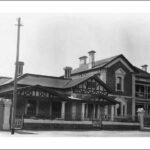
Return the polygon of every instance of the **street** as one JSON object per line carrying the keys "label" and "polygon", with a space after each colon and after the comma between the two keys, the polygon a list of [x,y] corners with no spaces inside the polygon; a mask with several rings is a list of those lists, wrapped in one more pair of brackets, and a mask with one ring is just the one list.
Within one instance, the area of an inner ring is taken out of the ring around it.
{"label": "street", "polygon": [[62,131],[57,130],[47,131],[39,131],[23,130],[17,130],[14,135],[11,135],[10,132],[6,131],[1,131],[0,134],[1,138],[3,136],[7,137],[5,136],[26,137],[150,137],[150,130],[142,131],[137,131],[139,130],[133,131],[115,131],[101,130],[89,131],[85,130],[81,131],[74,130],[74,131]]}

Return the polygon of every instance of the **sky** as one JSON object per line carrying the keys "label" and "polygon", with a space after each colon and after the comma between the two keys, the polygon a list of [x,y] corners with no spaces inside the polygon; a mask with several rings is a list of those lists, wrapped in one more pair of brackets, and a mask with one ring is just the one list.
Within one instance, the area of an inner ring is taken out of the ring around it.
{"label": "sky", "polygon": [[150,71],[150,28],[150,14],[142,13],[95,13],[80,13],[76,14],[70,13],[30,13],[26,14],[18,13],[14,14],[8,13],[0,13],[0,49],[1,53],[0,58],[0,76],[4,76],[13,77],[14,75],[15,65],[14,65],[16,54],[17,30],[16,23],[17,25],[17,17],[21,17],[21,21],[23,25],[21,28],[20,41],[20,57],[19,59],[25,63],[24,68],[24,73],[30,73],[46,75],[53,76],[60,76],[64,74],[63,68],[66,66],[71,66],[73,69],[79,66],[79,60],[78,58],[84,55],[88,56],[88,51],[92,50],[96,50],[95,60],[103,59],[109,57],[120,54],[123,54],[130,62],[139,67],[144,64],[148,64],[149,66],[148,71]]}

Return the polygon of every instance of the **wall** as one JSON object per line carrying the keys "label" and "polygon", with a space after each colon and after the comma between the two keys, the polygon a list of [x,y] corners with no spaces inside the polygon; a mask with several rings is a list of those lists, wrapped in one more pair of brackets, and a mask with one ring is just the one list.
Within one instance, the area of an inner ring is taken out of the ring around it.
{"label": "wall", "polygon": [[127,103],[127,115],[132,115],[132,98],[128,99],[126,97]]}
{"label": "wall", "polygon": [[24,114],[25,110],[25,99],[22,98],[18,96],[17,99],[17,104],[16,108],[17,114],[18,115]]}
{"label": "wall", "polygon": [[[132,96],[132,76],[128,69],[120,62],[118,62],[109,68],[107,68],[107,79],[106,84],[110,86],[109,87],[113,90],[113,94],[119,95]],[[124,80],[124,92],[117,92],[115,91],[116,85],[115,71],[120,68],[121,68],[125,71],[126,74]]]}
{"label": "wall", "polygon": [[10,112],[11,108],[10,110],[11,106],[11,100],[7,99],[0,99],[0,130],[10,130],[10,116],[11,114]]}
{"label": "wall", "polygon": [[4,128],[3,127],[4,114],[4,104],[0,102],[0,129]]}
{"label": "wall", "polygon": [[80,103],[76,103],[76,118],[79,120],[81,120],[81,109],[82,105],[81,107],[82,104]]}
{"label": "wall", "polygon": [[92,75],[96,74],[101,73],[99,69],[95,70],[91,71],[93,70],[91,70],[87,72],[81,73],[74,75],[71,76],[72,79],[75,79],[86,76],[87,75]]}

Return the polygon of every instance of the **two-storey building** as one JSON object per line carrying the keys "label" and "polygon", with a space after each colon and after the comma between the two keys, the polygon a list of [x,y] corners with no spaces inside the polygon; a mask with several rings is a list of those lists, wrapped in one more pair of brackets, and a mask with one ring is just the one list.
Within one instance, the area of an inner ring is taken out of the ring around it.
{"label": "two-storey building", "polygon": [[[150,115],[150,75],[147,71],[147,65],[142,66],[142,69],[136,67],[129,62],[123,55],[119,55],[108,58],[101,60],[95,61],[95,51],[89,51],[89,60],[87,63],[87,56],[83,56],[79,58],[80,62],[79,67],[72,70],[72,67],[64,67],[64,75],[60,77],[45,76],[36,74],[23,74],[23,62],[19,62],[18,74],[17,83],[17,112],[27,117],[35,116],[36,117],[42,116],[53,119],[58,118],[70,120],[89,120],[104,117],[105,119],[109,119],[114,120],[115,117],[127,118],[131,118],[134,120],[136,115],[137,109],[140,107],[144,108],[145,112],[145,115]],[[12,100],[13,96],[13,88],[14,80],[10,78],[1,77],[0,80],[0,97],[3,98]]]}
{"label": "two-storey building", "polygon": [[111,115],[123,117],[131,117],[134,119],[137,113],[136,112],[139,107],[143,107],[146,112],[147,115],[150,115],[150,75],[147,71],[147,65],[142,66],[142,69],[136,67],[127,60],[123,55],[119,55],[104,59],[96,61],[95,60],[95,53],[97,53],[93,50],[89,52],[89,61],[87,64],[87,56],[83,56],[79,58],[80,62],[79,67],[73,70],[72,69],[71,77],[73,78],[77,78],[89,75],[90,74],[98,74],[97,76],[109,87],[111,88],[113,92],[109,95],[119,102],[120,103],[113,106],[105,106],[104,115],[105,113],[106,118],[110,116]]}

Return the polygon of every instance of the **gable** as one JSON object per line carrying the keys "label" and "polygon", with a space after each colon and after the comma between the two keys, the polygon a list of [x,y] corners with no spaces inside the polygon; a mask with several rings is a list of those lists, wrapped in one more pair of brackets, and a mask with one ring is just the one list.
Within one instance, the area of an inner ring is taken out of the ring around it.
{"label": "gable", "polygon": [[126,73],[125,72],[122,68],[120,68],[116,70],[115,73],[117,75],[121,75],[125,76]]}
{"label": "gable", "polygon": [[73,86],[73,91],[74,93],[87,94],[100,94],[107,95],[110,91],[110,90],[105,83],[104,83],[99,79],[94,76],[93,78],[89,78],[89,79],[79,84],[74,87]]}
{"label": "gable", "polygon": [[121,64],[123,64],[130,72],[134,72],[133,68],[128,64],[130,63],[126,61],[128,60],[126,60],[121,57],[118,58],[112,61],[105,66],[107,68],[109,68],[119,62],[121,62]]}

